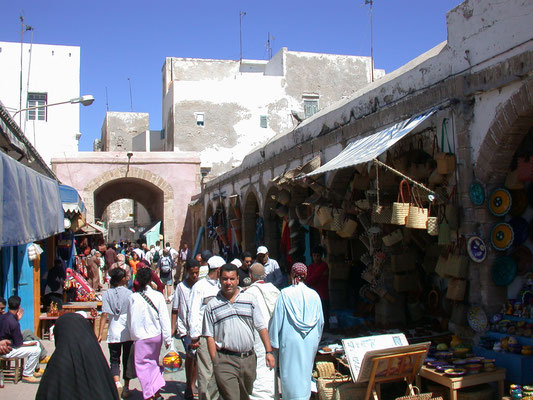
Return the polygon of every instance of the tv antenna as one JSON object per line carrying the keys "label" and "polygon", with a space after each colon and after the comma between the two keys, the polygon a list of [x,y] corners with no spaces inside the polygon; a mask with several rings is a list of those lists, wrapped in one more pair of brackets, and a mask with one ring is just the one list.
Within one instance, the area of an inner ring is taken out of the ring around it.
{"label": "tv antenna", "polygon": [[109,103],[108,94],[108,90],[107,86],[105,86],[106,100],[106,110],[109,111]]}
{"label": "tv antenna", "polygon": [[268,59],[270,60],[272,57],[272,42],[273,42],[275,38],[273,36],[272,38],[269,31],[268,33],[266,46],[267,48]]}
{"label": "tv antenna", "polygon": [[242,62],[243,57],[242,50],[242,20],[243,18],[246,14],[247,13],[243,11],[239,11],[239,27],[240,45],[240,61]]}
{"label": "tv antenna", "polygon": [[373,1],[375,0],[365,0],[365,5],[369,4],[370,6],[370,20],[371,40],[371,82],[374,82],[374,67],[373,46]]}
{"label": "tv antenna", "polygon": [[133,112],[133,107],[132,92],[131,83],[131,79],[128,77],[127,79],[129,83],[130,102],[130,111]]}
{"label": "tv antenna", "polygon": [[[24,24],[24,17],[20,14],[21,29],[20,52],[20,77],[19,100],[19,110],[23,109],[22,104],[23,81],[23,34],[27,31],[33,31],[33,27]],[[22,127],[21,123],[22,113],[19,113],[19,127]]]}

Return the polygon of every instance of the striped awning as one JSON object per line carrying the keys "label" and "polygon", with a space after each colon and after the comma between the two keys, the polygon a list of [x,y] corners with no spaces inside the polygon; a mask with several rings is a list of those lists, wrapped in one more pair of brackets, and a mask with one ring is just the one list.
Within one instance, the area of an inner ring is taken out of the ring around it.
{"label": "striped awning", "polygon": [[402,121],[369,136],[358,139],[351,143],[340,153],[334,158],[319,168],[305,175],[307,177],[324,173],[330,171],[336,170],[353,166],[371,161],[386,151],[425,120],[437,111],[437,107],[426,112]]}

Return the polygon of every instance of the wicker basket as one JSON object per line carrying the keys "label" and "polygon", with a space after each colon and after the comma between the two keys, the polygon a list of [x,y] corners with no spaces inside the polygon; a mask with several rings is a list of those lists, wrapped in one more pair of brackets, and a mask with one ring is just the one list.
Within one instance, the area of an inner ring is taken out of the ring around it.
{"label": "wicker basket", "polygon": [[319,400],[332,400],[336,389],[341,385],[347,382],[351,381],[351,377],[346,375],[336,374],[338,375],[327,377],[319,377],[317,380],[317,386],[318,396]]}
{"label": "wicker basket", "polygon": [[323,362],[316,362],[316,368],[318,375],[318,377],[330,377],[335,376],[336,372],[333,362],[327,362],[321,361]]}

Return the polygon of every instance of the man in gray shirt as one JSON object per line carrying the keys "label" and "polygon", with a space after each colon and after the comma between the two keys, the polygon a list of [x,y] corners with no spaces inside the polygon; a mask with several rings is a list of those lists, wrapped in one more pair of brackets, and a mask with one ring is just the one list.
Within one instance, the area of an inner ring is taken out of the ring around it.
{"label": "man in gray shirt", "polygon": [[256,376],[256,356],[253,350],[254,346],[254,329],[258,331],[266,351],[266,364],[271,370],[275,365],[275,361],[272,351],[266,325],[255,297],[241,291],[238,285],[237,267],[232,264],[224,264],[220,270],[220,277],[221,289],[217,296],[208,303],[205,310],[203,324],[203,336],[207,337],[207,342],[210,355],[213,361],[214,372],[219,392],[225,400],[238,400],[249,399]]}

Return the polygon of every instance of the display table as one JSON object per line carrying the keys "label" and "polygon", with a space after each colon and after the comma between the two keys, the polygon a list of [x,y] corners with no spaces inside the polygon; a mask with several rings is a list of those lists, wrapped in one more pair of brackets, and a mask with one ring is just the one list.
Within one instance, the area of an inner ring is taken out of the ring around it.
{"label": "display table", "polygon": [[[60,316],[48,316],[47,313],[41,313],[39,317],[40,323],[40,339],[50,339],[49,334],[49,330],[51,321],[55,322]],[[92,325],[95,335],[97,335],[95,320],[100,317],[93,317],[89,315],[85,317]]]}
{"label": "display table", "polygon": [[494,371],[490,372],[481,372],[477,374],[467,375],[460,377],[453,378],[445,376],[443,373],[439,373],[424,366],[421,369],[417,378],[417,386],[421,388],[421,377],[449,388],[450,392],[449,400],[458,400],[458,389],[479,385],[485,383],[498,382],[498,399],[502,398],[504,391],[504,382],[506,375],[506,370],[502,368],[498,368]]}
{"label": "display table", "polygon": [[65,303],[61,306],[66,310],[73,311],[86,311],[90,312],[91,309],[97,309],[97,308],[102,306],[102,302],[100,301],[94,301],[90,302],[71,302]]}

